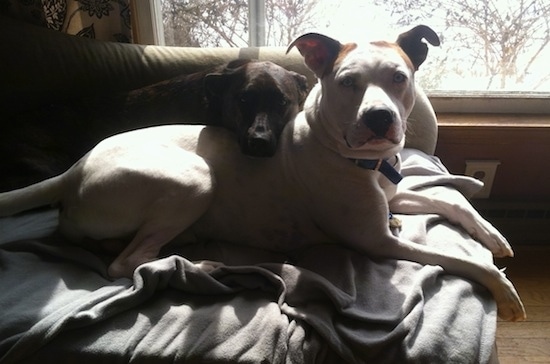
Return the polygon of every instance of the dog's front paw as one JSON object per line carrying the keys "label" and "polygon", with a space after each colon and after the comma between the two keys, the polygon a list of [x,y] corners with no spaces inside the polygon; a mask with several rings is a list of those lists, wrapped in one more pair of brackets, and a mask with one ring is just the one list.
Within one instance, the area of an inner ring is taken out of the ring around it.
{"label": "dog's front paw", "polygon": [[523,304],[514,286],[506,277],[503,272],[500,272],[501,277],[500,278],[502,285],[500,292],[494,296],[497,304],[498,316],[502,319],[508,321],[522,321],[526,319],[526,312]]}
{"label": "dog's front paw", "polygon": [[114,261],[108,268],[107,272],[110,278],[114,279],[123,278],[132,278],[134,270],[134,267],[129,267],[117,261]]}
{"label": "dog's front paw", "polygon": [[476,240],[483,244],[487,248],[488,248],[495,257],[513,257],[514,253],[509,243],[505,237],[491,224],[487,221],[483,220],[478,226],[470,229],[469,234]]}

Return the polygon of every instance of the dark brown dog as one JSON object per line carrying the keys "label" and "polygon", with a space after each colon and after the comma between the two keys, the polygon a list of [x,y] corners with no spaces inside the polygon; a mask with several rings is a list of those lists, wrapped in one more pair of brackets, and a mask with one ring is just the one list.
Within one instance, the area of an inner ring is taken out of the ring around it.
{"label": "dark brown dog", "polygon": [[280,135],[285,125],[301,110],[308,91],[307,80],[304,76],[285,69],[270,62],[253,62],[230,70],[231,63],[222,73],[211,73],[206,76],[205,81],[209,108],[213,115],[214,126],[217,120],[220,125],[236,132],[241,150],[245,154],[257,157],[269,157],[274,156]]}
{"label": "dark brown dog", "polygon": [[104,138],[121,132],[148,126],[179,123],[216,125],[226,127],[236,133],[243,153],[256,157],[269,157],[274,154],[280,134],[285,124],[300,111],[308,91],[306,77],[285,69],[273,63],[245,60],[235,60],[227,64],[193,74],[184,75],[123,94],[98,96],[94,98],[78,98],[62,103],[49,105],[23,114],[13,115],[0,124],[0,173],[3,177],[0,181],[0,190],[13,189],[61,173]]}

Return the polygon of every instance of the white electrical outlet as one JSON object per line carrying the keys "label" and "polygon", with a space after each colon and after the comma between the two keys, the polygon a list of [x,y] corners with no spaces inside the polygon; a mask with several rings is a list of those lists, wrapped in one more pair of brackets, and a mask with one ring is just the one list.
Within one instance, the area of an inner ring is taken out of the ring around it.
{"label": "white electrical outlet", "polygon": [[500,165],[500,161],[496,160],[466,160],[466,166],[465,175],[470,176],[482,181],[484,183],[484,187],[477,193],[472,197],[477,198],[489,198],[492,188],[498,165]]}

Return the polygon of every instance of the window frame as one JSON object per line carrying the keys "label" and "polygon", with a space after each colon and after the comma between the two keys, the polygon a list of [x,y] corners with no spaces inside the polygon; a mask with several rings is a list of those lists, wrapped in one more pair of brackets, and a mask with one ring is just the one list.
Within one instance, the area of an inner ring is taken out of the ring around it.
{"label": "window frame", "polygon": [[133,39],[134,43],[146,45],[155,45],[164,46],[165,44],[163,24],[162,19],[161,0],[130,0]]}

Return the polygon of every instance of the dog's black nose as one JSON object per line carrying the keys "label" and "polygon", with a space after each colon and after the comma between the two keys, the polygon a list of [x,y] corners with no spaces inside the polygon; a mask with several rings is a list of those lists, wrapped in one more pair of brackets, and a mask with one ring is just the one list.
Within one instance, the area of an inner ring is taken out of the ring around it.
{"label": "dog's black nose", "polygon": [[247,130],[241,143],[241,148],[244,154],[256,157],[272,157],[275,153],[277,145],[277,137],[270,127],[270,117],[265,113],[259,113],[256,117],[253,123]]}
{"label": "dog's black nose", "polygon": [[385,108],[372,108],[363,114],[362,119],[363,123],[376,135],[380,137],[384,137],[388,131],[391,125],[395,119],[395,114],[392,110]]}

